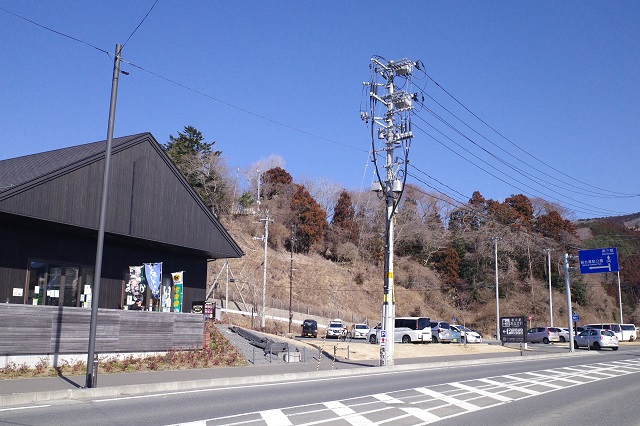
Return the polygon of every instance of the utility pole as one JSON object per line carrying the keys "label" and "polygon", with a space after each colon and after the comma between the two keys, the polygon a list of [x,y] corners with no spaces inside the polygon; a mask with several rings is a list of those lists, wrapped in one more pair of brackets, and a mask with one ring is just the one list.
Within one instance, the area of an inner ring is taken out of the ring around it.
{"label": "utility pole", "polygon": [[291,225],[290,249],[291,254],[290,259],[290,281],[289,304],[289,333],[293,332],[292,331],[292,320],[293,316],[292,307],[292,294],[293,272],[293,250],[295,238],[294,239],[295,225]]}
{"label": "utility pole", "polygon": [[551,254],[551,249],[545,249],[546,254],[547,252],[548,268],[548,273],[549,295],[549,304],[550,322],[550,326],[553,327],[553,304],[552,300],[551,271],[551,259],[550,252]]}
{"label": "utility pole", "polygon": [[[405,59],[397,61],[388,61],[376,55],[371,60],[372,81],[363,83],[370,88],[370,112],[361,111],[361,118],[368,123],[371,122],[372,155],[375,166],[378,182],[372,185],[372,189],[384,196],[386,205],[385,228],[385,257],[382,314],[382,329],[385,335],[380,338],[380,366],[394,366],[395,300],[393,274],[394,229],[394,216],[402,194],[407,174],[408,156],[410,142],[413,137],[411,130],[411,117],[410,112],[413,108],[412,101],[417,99],[417,95],[399,89],[393,81],[397,78],[403,79],[401,87],[410,88],[413,68],[420,69],[418,63]],[[385,153],[384,174],[379,170],[377,159],[378,153]],[[397,146],[403,149],[404,159],[394,159],[394,150]],[[384,142],[382,149],[375,150],[375,136]],[[382,106],[381,116],[375,116],[379,102]],[[377,94],[380,88],[387,91],[383,94]],[[379,75],[383,81],[378,83]]]}
{"label": "utility pole", "polygon": [[620,324],[623,324],[623,317],[622,306],[621,293],[621,289],[620,274],[618,269],[617,273],[618,287],[619,304],[620,320]]}
{"label": "utility pole", "polygon": [[266,300],[266,287],[267,265],[267,252],[268,234],[268,230],[269,222],[274,220],[270,219],[268,209],[266,209],[265,219],[259,219],[265,223],[265,234],[261,237],[254,237],[254,239],[260,240],[264,241],[264,250],[263,273],[263,283],[262,300],[261,323],[261,328],[265,327]]}
{"label": "utility pole", "polygon": [[87,363],[86,379],[85,388],[91,388],[96,386],[94,379],[98,373],[94,370],[98,366],[94,364],[95,350],[95,345],[97,330],[97,322],[100,288],[102,263],[108,194],[108,186],[110,167],[111,150],[112,146],[115,117],[118,86],[120,69],[120,57],[122,46],[116,43],[113,73],[107,136],[107,143],[105,151],[105,156],[102,193],[101,199],[97,245],[95,264],[95,279],[93,285],[92,292],[90,326]]}
{"label": "utility pole", "polygon": [[499,305],[499,292],[498,271],[497,248],[497,243],[499,239],[498,237],[493,237],[492,239],[494,243],[494,254],[495,274],[496,308],[496,337],[499,341],[500,337],[500,325],[499,320],[500,322]]}
{"label": "utility pole", "polygon": [[568,324],[570,340],[570,352],[574,352],[574,334],[572,317],[573,315],[570,288],[570,276],[569,271],[577,268],[569,268],[569,260],[574,258],[577,256],[569,256],[566,252],[563,257],[564,259],[565,278],[566,292],[567,308]]}

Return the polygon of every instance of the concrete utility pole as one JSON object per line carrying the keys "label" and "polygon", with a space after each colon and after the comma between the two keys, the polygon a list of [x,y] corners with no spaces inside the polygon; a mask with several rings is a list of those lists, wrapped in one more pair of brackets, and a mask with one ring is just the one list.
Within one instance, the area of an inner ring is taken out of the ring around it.
{"label": "concrete utility pole", "polygon": [[500,322],[499,303],[499,292],[498,271],[497,248],[497,243],[499,239],[498,237],[493,237],[492,239],[494,243],[494,255],[495,273],[496,309],[496,337],[499,341],[500,337],[500,325],[499,320]]}
{"label": "concrete utility pole", "polygon": [[623,324],[623,317],[622,306],[621,293],[621,289],[620,274],[618,269],[617,273],[618,287],[619,304],[620,320],[620,324]]}
{"label": "concrete utility pole", "polygon": [[552,299],[551,266],[551,259],[550,252],[551,254],[551,249],[546,249],[545,252],[547,253],[548,265],[548,273],[549,295],[549,302],[550,322],[550,326],[553,327],[553,304]]}
{"label": "concrete utility pole", "polygon": [[97,322],[102,263],[108,194],[108,186],[110,167],[111,150],[112,146],[114,127],[117,95],[120,69],[120,57],[122,46],[116,43],[112,84],[109,114],[107,137],[107,142],[105,153],[102,194],[100,209],[96,256],[94,273],[95,277],[92,290],[90,326],[87,363],[86,379],[85,388],[91,388],[96,386],[94,378],[98,374],[94,367],[95,345],[97,330]]}
{"label": "concrete utility pole", "polygon": [[566,292],[567,308],[568,324],[570,339],[570,352],[574,352],[574,338],[573,340],[574,333],[572,317],[573,315],[571,296],[570,289],[570,276],[569,271],[577,268],[569,268],[569,259],[575,258],[575,256],[569,256],[566,252],[563,257],[564,261],[565,277]]}
{"label": "concrete utility pole", "polygon": [[260,240],[264,241],[264,250],[263,273],[263,283],[262,300],[261,323],[261,328],[265,327],[266,300],[266,287],[267,265],[267,252],[268,234],[268,230],[269,222],[273,220],[269,216],[269,212],[267,208],[266,212],[265,219],[259,219],[265,223],[265,234],[261,237],[254,237],[254,239]]}
{"label": "concrete utility pole", "polygon": [[[380,340],[380,366],[394,366],[395,300],[393,274],[394,216],[403,191],[410,143],[412,137],[410,112],[413,108],[412,102],[417,97],[406,91],[398,89],[394,82],[395,77],[404,79],[402,87],[410,87],[413,67],[420,69],[418,63],[405,59],[397,61],[387,61],[375,55],[371,60],[371,70],[376,79],[364,84],[370,87],[370,113],[361,112],[361,118],[367,122],[371,121],[373,163],[374,161],[378,182],[372,185],[372,189],[383,194],[386,203],[385,232],[386,238],[382,314],[382,329],[386,336]],[[384,174],[381,174],[377,165],[377,155],[380,151],[385,153]],[[404,159],[394,159],[394,149],[401,146],[404,151]],[[374,134],[379,139],[384,140],[384,148],[377,150],[374,145]],[[383,105],[383,115],[379,117],[375,116],[378,102]],[[378,95],[378,88],[386,90],[385,94]],[[382,76],[383,83],[377,83],[378,76]],[[399,166],[404,166],[400,171]]]}
{"label": "concrete utility pole", "polygon": [[292,331],[292,320],[293,316],[292,305],[292,294],[293,272],[293,250],[295,238],[294,239],[295,225],[292,225],[291,229],[290,246],[290,281],[289,304],[289,333],[293,332]]}

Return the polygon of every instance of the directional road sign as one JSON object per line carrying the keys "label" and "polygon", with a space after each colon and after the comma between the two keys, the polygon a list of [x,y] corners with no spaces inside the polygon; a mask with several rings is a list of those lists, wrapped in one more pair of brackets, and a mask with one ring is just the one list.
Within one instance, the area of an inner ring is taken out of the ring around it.
{"label": "directional road sign", "polygon": [[616,247],[612,248],[605,248],[589,250],[582,250],[578,252],[579,261],[581,274],[586,274],[612,272],[616,272],[619,271],[617,252]]}

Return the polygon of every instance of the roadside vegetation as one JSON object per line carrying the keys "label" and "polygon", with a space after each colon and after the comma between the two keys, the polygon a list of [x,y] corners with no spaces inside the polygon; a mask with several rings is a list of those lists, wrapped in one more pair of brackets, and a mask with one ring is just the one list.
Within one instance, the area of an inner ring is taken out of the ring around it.
{"label": "roadside vegetation", "polygon": [[[245,360],[211,323],[206,323],[205,327],[210,337],[210,342],[207,348],[180,351],[172,350],[165,353],[142,357],[129,356],[124,358],[108,357],[100,358],[98,374],[150,371],[174,370],[242,366],[247,364]],[[63,361],[56,367],[51,366],[47,358],[43,358],[33,367],[23,364],[19,365],[10,363],[6,368],[0,368],[0,379],[6,379],[32,377],[48,377],[82,375],[86,374],[86,362],[81,361],[73,363]]]}

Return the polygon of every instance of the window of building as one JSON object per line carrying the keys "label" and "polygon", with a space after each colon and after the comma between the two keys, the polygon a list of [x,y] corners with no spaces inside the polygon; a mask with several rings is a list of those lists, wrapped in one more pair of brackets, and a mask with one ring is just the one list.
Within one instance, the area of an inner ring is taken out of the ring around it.
{"label": "window of building", "polygon": [[91,290],[94,278],[94,268],[89,266],[67,263],[32,259],[29,264],[28,281],[27,303],[34,305],[68,306],[79,307],[90,307],[91,301]]}

